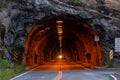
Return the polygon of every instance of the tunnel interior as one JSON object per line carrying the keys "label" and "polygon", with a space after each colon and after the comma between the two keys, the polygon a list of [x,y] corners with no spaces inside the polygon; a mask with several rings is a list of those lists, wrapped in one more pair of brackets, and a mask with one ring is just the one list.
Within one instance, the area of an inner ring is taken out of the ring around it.
{"label": "tunnel interior", "polygon": [[102,50],[101,45],[99,41],[95,41],[95,37],[97,34],[86,21],[86,20],[78,18],[74,17],[76,16],[68,15],[57,15],[59,16],[55,16],[45,17],[37,22],[33,27],[31,31],[28,34],[28,36],[26,40],[25,51],[24,62],[26,66],[30,66],[34,64],[38,64],[40,65],[45,63],[43,62],[48,62],[48,61],[57,59],[58,56],[60,51],[60,43],[58,37],[56,25],[56,21],[61,20],[63,21],[62,26],[63,33],[62,36],[62,54],[64,59],[68,59],[73,61],[75,62],[88,63],[93,65],[94,66],[102,66],[103,61],[102,60]]}

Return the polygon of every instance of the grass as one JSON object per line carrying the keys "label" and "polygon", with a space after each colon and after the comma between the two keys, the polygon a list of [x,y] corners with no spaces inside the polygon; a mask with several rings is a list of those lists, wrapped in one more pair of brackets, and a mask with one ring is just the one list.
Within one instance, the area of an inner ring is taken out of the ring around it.
{"label": "grass", "polygon": [[108,68],[120,68],[120,64],[111,62],[110,63],[107,67]]}
{"label": "grass", "polygon": [[4,80],[9,78],[19,73],[24,71],[25,69],[23,65],[21,65],[11,66],[9,62],[5,60],[1,59],[0,60],[0,80]]}

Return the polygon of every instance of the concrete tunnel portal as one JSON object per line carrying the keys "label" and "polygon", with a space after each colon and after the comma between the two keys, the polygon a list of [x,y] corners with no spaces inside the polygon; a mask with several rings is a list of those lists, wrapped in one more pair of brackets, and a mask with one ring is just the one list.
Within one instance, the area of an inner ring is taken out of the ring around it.
{"label": "concrete tunnel portal", "polygon": [[25,50],[26,50],[24,58],[24,62],[26,66],[31,66],[35,64],[40,64],[38,65],[45,64],[43,63],[51,60],[55,60],[58,57],[60,48],[59,46],[58,33],[57,35],[56,22],[58,20],[62,20],[63,22],[62,26],[63,30],[62,41],[62,52],[63,56],[65,59],[69,59],[75,62],[79,62],[92,64],[94,66],[102,66],[103,64],[102,49],[101,45],[99,41],[97,43],[94,39],[94,38],[97,34],[97,32],[93,30],[89,24],[85,21],[81,19],[79,19],[73,16],[69,15],[58,15],[60,16],[56,16],[46,17],[41,20],[35,24],[31,31],[28,34],[28,36],[26,40]]}

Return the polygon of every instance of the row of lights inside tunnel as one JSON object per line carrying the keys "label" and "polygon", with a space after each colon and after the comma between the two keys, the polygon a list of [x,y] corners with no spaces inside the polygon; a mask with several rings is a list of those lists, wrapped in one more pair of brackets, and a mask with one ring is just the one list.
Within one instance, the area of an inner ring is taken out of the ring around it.
{"label": "row of lights inside tunnel", "polygon": [[[58,38],[60,45],[59,43],[60,50],[58,58],[61,59],[63,58],[62,49],[62,40],[63,30],[62,23],[63,25],[63,20],[58,20],[56,21],[57,27],[56,25],[57,28]],[[99,42],[100,40],[99,41],[99,36],[96,34],[94,38],[95,42]]]}
{"label": "row of lights inside tunnel", "polygon": [[62,37],[63,31],[62,27],[63,21],[62,20],[58,20],[57,22],[56,20],[57,27],[56,25],[57,28],[58,38],[60,45],[59,43],[60,50],[58,58],[61,59],[62,59],[63,56],[62,51]]}

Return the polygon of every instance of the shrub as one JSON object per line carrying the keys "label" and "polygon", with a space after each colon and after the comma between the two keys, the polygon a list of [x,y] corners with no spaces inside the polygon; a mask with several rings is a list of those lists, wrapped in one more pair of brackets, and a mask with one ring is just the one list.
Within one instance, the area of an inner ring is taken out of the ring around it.
{"label": "shrub", "polygon": [[113,68],[113,63],[111,61],[110,64],[106,67],[110,68]]}
{"label": "shrub", "polygon": [[0,58],[0,80],[4,80],[13,76],[19,73],[24,71],[25,69],[23,65],[19,65],[11,66],[11,64],[6,60],[4,60]]}
{"label": "shrub", "polygon": [[6,60],[4,60],[0,58],[0,69],[4,69],[9,68],[11,67],[10,63]]}
{"label": "shrub", "polygon": [[108,66],[106,67],[109,68],[120,68],[120,64],[118,63],[116,63],[110,62]]}

